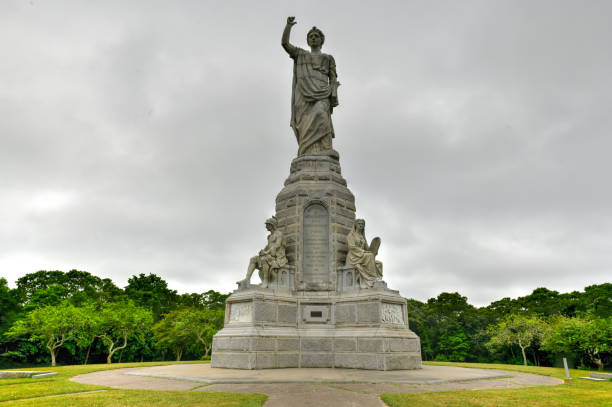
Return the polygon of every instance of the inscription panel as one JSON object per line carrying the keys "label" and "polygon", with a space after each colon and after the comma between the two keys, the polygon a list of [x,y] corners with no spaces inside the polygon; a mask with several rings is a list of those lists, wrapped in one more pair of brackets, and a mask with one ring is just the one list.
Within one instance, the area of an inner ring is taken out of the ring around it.
{"label": "inscription panel", "polygon": [[304,212],[303,223],[303,271],[302,280],[307,283],[327,283],[329,280],[329,220],[328,211],[326,207],[320,204],[312,204],[307,207]]}
{"label": "inscription panel", "polygon": [[241,302],[239,303],[235,303],[231,304],[230,308],[230,312],[229,323],[242,322],[252,322],[252,302]]}
{"label": "inscription panel", "polygon": [[404,322],[402,306],[398,304],[382,303],[382,323],[404,324]]}

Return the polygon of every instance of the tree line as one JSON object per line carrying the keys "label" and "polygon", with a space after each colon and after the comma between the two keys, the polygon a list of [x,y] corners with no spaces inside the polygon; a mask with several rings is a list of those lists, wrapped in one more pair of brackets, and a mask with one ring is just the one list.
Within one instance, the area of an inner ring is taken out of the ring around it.
{"label": "tree line", "polygon": [[[210,356],[213,335],[223,326],[225,301],[229,294],[222,294],[212,290],[202,293],[179,294],[168,288],[167,282],[155,274],[131,276],[125,288],[119,288],[109,279],[103,279],[84,271],[72,270],[68,272],[56,271],[40,271],[18,278],[15,289],[9,289],[6,279],[0,278],[0,367],[48,364],[79,364],[163,360],[200,359]],[[563,356],[578,367],[595,367],[600,369],[612,366],[612,283],[587,286],[583,291],[564,293],[537,287],[530,295],[514,299],[504,298],[484,307],[475,307],[458,293],[443,293],[424,302],[407,299],[410,327],[421,339],[422,355],[424,360],[522,364],[549,366],[559,364]]]}
{"label": "tree line", "polygon": [[612,283],[587,286],[583,291],[561,293],[544,288],[537,288],[529,295],[515,299],[504,298],[484,307],[477,308],[468,303],[467,298],[457,293],[443,293],[424,302],[411,299],[407,300],[410,328],[420,336],[423,360],[494,363],[527,364],[546,366],[559,366],[563,357],[567,358],[570,364],[577,367],[601,369],[612,366]]}
{"label": "tree line", "polygon": [[225,301],[229,294],[222,294],[212,290],[202,293],[179,294],[168,288],[167,282],[155,274],[131,276],[125,289],[119,288],[109,279],[103,279],[85,271],[73,270],[68,272],[43,270],[25,275],[17,280],[15,289],[9,289],[6,279],[0,279],[0,366],[51,364],[77,364],[182,359],[199,359],[210,355],[213,334],[223,327]]}

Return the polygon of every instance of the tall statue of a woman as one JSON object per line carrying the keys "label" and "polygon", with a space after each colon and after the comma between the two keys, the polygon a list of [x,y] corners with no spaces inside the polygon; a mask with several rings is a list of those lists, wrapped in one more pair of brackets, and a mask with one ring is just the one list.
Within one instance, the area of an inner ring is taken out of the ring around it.
{"label": "tall statue of a woman", "polygon": [[296,24],[295,17],[288,17],[282,37],[282,45],[294,62],[291,113],[291,126],[295,133],[298,144],[298,156],[305,155],[326,155],[338,158],[338,153],[332,149],[332,140],[334,133],[331,117],[333,107],[338,105],[337,89],[338,85],[335,62],[333,56],[320,52],[325,38],[321,30],[314,27],[307,33],[307,42],[311,49],[310,52],[292,45],[289,42],[291,27]]}

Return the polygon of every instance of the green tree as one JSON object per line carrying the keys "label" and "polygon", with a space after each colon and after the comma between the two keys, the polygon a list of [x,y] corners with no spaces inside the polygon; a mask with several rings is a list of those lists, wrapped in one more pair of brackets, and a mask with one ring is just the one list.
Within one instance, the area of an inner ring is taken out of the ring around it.
{"label": "green tree", "polygon": [[99,312],[99,324],[96,329],[99,336],[107,347],[107,363],[110,364],[113,356],[116,352],[123,349],[127,346],[129,336],[135,336],[139,341],[143,340],[143,332],[150,328],[153,323],[151,312],[144,308],[136,306],[131,301],[105,304]]}
{"label": "green tree", "polygon": [[106,302],[111,301],[122,295],[122,291],[114,285],[110,279],[102,279],[87,272],[73,269],[66,273],[59,271],[47,271],[43,270],[25,275],[17,280],[17,289],[25,306],[30,309],[46,305],[56,305],[65,300],[69,300],[73,304],[78,306],[92,300],[98,300]]}
{"label": "green tree", "polygon": [[470,344],[466,335],[461,329],[456,329],[452,331],[444,333],[441,337],[439,343],[439,349],[445,356],[445,360],[454,361],[465,361],[469,354]]}
{"label": "green tree", "polygon": [[612,317],[587,319],[581,318],[577,318],[557,317],[546,331],[543,340],[543,348],[551,352],[561,355],[569,355],[577,357],[584,360],[585,358],[597,366],[598,370],[602,370],[604,366],[602,355],[607,353],[612,352]]}
{"label": "green tree", "polygon": [[492,349],[501,346],[507,346],[518,345],[521,350],[523,359],[523,364],[527,366],[527,359],[525,350],[543,336],[545,328],[545,324],[542,320],[535,316],[527,316],[518,314],[508,316],[502,321],[496,325],[490,326],[489,331],[491,337],[489,345]]}
{"label": "green tree", "polygon": [[612,283],[606,283],[599,285],[592,285],[585,288],[582,298],[583,307],[585,311],[584,315],[592,315],[599,318],[606,318],[612,315]]}
{"label": "green tree", "polygon": [[224,317],[224,311],[220,309],[198,309],[193,308],[186,309],[180,314],[180,318],[176,324],[178,329],[184,332],[187,332],[194,336],[204,347],[205,355],[209,355],[211,350],[213,337],[215,333],[223,327]]}
{"label": "green tree", "polygon": [[67,340],[74,338],[75,333],[83,322],[79,311],[76,307],[66,304],[42,307],[31,311],[23,319],[16,322],[9,331],[9,336],[14,338],[25,335],[30,335],[29,340],[35,342],[42,341],[49,352],[51,357],[51,366],[56,366],[56,357],[58,349],[65,344]]}
{"label": "green tree", "polygon": [[175,308],[178,302],[178,296],[176,291],[168,288],[167,282],[160,277],[154,274],[145,275],[141,273],[137,276],[135,275],[128,279],[128,284],[125,289],[125,294],[138,305],[150,309],[153,314],[154,321],[159,321],[163,315]]}
{"label": "green tree", "polygon": [[157,322],[153,328],[154,336],[156,340],[158,347],[168,347],[172,349],[176,356],[176,360],[180,361],[184,350],[192,344],[197,339],[194,333],[194,328],[188,325],[190,321],[185,321],[185,316],[191,312],[189,309],[182,309],[173,311],[166,315],[161,321]]}
{"label": "green tree", "polygon": [[0,278],[0,340],[2,334],[8,330],[16,318],[19,311],[18,297],[15,292],[8,287],[7,279]]}
{"label": "green tree", "polygon": [[86,355],[83,364],[87,365],[90,355],[92,346],[95,340],[100,335],[101,321],[100,316],[96,307],[92,302],[79,308],[80,318],[80,323],[76,328],[74,334],[74,339],[78,347],[82,349],[87,348]]}

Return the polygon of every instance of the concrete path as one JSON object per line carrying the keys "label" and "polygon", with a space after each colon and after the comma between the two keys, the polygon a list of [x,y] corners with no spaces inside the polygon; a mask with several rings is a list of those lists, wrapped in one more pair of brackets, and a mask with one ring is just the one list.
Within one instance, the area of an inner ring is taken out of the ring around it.
{"label": "concrete path", "polygon": [[264,407],[307,407],[314,406],[355,407],[378,407],[386,405],[378,398],[382,393],[399,393],[514,388],[541,385],[561,385],[561,380],[544,376],[496,370],[472,369],[443,366],[423,366],[422,370],[385,372],[348,369],[277,369],[255,370],[212,369],[209,364],[185,364],[104,371],[77,376],[71,379],[77,382],[126,389],[133,388],[159,390],[186,390],[216,392],[257,393],[267,394],[269,398]]}

